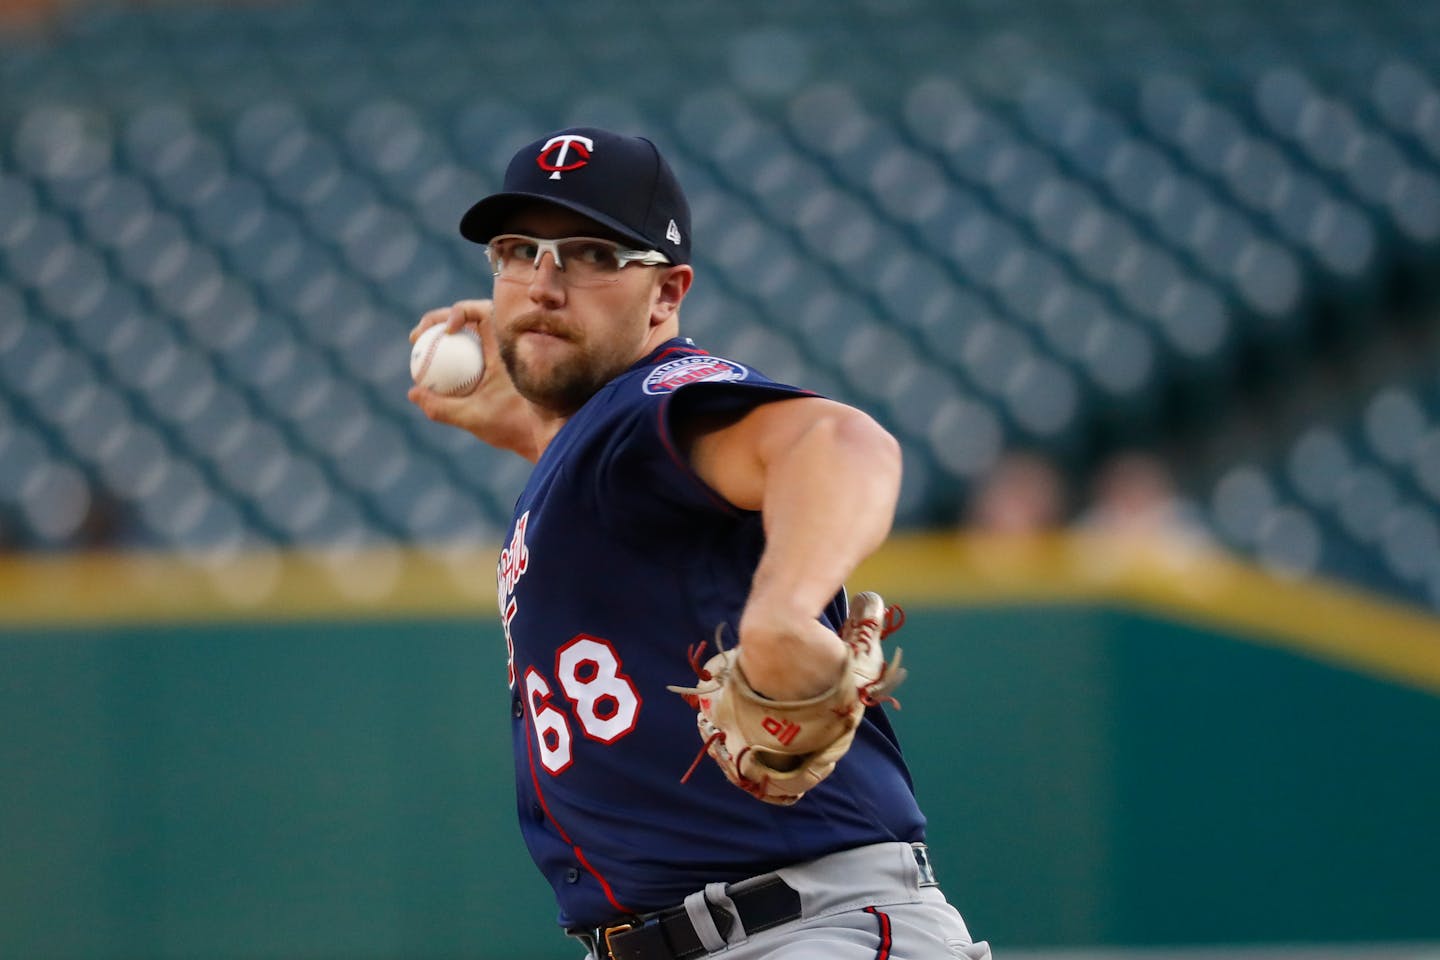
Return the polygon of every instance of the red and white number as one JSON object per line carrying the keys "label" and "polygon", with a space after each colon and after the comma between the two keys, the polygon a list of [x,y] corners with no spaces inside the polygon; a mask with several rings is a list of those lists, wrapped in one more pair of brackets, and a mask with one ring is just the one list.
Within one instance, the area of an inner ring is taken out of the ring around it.
{"label": "red and white number", "polygon": [[612,646],[606,641],[580,634],[556,652],[556,675],[565,694],[572,704],[574,713],[587,737],[606,744],[612,743],[634,730],[642,700],[632,681],[620,671],[620,661]]}
{"label": "red and white number", "polygon": [[537,736],[541,765],[552,774],[557,774],[567,769],[573,760],[572,747],[572,735],[566,715],[550,702],[551,688],[543,676],[532,667],[527,670],[525,676],[526,691]]}
{"label": "red and white number", "polygon": [[[556,656],[556,674],[561,690],[572,705],[572,711],[586,737],[610,745],[635,729],[642,700],[633,682],[621,669],[620,659],[609,642],[582,633],[559,649]],[[541,765],[552,775],[562,773],[573,762],[572,733],[568,717],[552,700],[553,692],[549,682],[538,670],[531,666],[525,673],[525,689],[537,738]]]}

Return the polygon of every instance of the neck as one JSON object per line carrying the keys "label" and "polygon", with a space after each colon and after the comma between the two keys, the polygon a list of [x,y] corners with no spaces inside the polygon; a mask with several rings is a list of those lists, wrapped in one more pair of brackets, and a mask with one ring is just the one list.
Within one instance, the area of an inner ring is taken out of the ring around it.
{"label": "neck", "polygon": [[528,458],[534,463],[538,460],[550,443],[574,413],[559,413],[532,403],[530,407],[532,415],[533,456]]}
{"label": "neck", "polygon": [[[574,414],[574,410],[560,411],[542,406],[526,400],[530,413],[531,435],[533,442],[530,452],[521,454],[532,462],[537,462],[549,444]],[[637,362],[650,354],[662,344],[679,335],[678,322],[673,319],[651,328],[640,350],[632,359],[631,363]]]}

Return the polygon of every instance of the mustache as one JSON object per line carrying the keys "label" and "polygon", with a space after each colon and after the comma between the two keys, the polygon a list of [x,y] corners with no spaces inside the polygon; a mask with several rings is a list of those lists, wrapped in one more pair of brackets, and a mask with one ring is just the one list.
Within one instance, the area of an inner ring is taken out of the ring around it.
{"label": "mustache", "polygon": [[551,315],[543,313],[523,314],[514,325],[513,330],[516,335],[531,332],[544,334],[570,341],[577,339],[575,330]]}

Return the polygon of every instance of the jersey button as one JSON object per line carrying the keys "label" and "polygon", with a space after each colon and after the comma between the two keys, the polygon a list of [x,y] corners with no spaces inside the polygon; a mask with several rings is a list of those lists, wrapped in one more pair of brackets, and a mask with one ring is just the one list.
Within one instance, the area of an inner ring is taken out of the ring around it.
{"label": "jersey button", "polygon": [[580,877],[580,872],[576,867],[572,867],[567,870],[565,876],[566,882],[572,884],[577,883]]}
{"label": "jersey button", "polygon": [[515,718],[518,719],[522,717],[524,712],[522,699],[518,695],[512,698],[512,713]]}
{"label": "jersey button", "polygon": [[545,818],[543,808],[537,801],[531,804],[531,813],[533,818],[538,822],[543,822]]}

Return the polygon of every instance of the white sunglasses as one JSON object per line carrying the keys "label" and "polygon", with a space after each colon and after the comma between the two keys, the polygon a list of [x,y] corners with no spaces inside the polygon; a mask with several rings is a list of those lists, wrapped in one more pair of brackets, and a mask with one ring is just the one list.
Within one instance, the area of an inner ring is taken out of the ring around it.
{"label": "white sunglasses", "polygon": [[516,234],[504,234],[492,238],[485,247],[495,278],[518,282],[530,282],[538,269],[542,256],[549,252],[558,270],[572,283],[612,283],[618,281],[620,270],[632,263],[648,266],[669,264],[669,259],[660,251],[631,249],[611,240],[586,237],[544,239]]}

